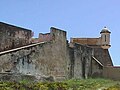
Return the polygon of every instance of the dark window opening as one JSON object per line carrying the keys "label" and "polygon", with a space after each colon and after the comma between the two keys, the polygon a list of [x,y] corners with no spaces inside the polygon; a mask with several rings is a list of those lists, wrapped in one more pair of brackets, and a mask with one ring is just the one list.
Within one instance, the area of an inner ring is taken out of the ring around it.
{"label": "dark window opening", "polygon": [[86,60],[84,56],[82,63],[82,77],[85,78],[85,74],[86,66]]}
{"label": "dark window opening", "polygon": [[105,43],[106,41],[106,34],[105,36]]}

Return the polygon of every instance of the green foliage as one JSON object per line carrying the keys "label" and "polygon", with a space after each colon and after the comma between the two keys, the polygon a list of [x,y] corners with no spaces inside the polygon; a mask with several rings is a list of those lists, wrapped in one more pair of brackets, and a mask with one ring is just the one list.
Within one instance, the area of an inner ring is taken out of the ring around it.
{"label": "green foliage", "polygon": [[72,80],[69,80],[61,82],[38,82],[34,83],[36,82],[31,82],[27,80],[23,80],[19,82],[2,82],[1,80],[0,85],[0,90],[120,90],[120,82],[116,81],[101,79],[84,79],[80,80],[74,79],[70,79]]}
{"label": "green foliage", "polygon": [[118,84],[113,85],[106,89],[103,90],[120,90],[120,84],[116,83]]}
{"label": "green foliage", "polygon": [[41,90],[68,90],[68,88],[67,83],[61,82],[43,82],[39,83],[36,83],[35,86],[36,87],[40,89]]}
{"label": "green foliage", "polygon": [[71,88],[71,90],[113,90],[114,90],[110,88],[114,87],[115,88],[116,87],[117,89],[114,89],[117,90],[120,90],[120,87],[117,87],[113,85],[116,85],[117,83],[117,86],[120,86],[120,82],[116,81],[109,80],[103,79],[97,78],[99,79],[84,79],[80,80],[76,79],[72,79],[65,82],[69,85],[67,86]]}
{"label": "green foliage", "polygon": [[29,81],[24,79],[24,80],[18,82],[21,84],[25,84],[29,83]]}

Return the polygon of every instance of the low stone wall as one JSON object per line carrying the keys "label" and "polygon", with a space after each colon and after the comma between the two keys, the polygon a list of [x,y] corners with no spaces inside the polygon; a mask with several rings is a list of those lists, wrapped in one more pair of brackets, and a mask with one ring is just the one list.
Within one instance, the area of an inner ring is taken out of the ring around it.
{"label": "low stone wall", "polygon": [[34,76],[36,75],[32,76],[34,75],[28,75],[30,74],[27,75],[19,73],[14,73],[6,72],[4,73],[0,73],[0,81],[16,81],[14,82],[25,81],[23,80],[31,82],[37,82],[42,81],[40,82],[50,81],[54,81],[54,78],[51,76],[42,76],[38,75]]}
{"label": "low stone wall", "polygon": [[29,75],[25,75],[18,73],[19,74],[15,73],[0,73],[0,81],[19,81],[26,80],[33,81],[37,81],[37,78],[35,76]]}
{"label": "low stone wall", "polygon": [[112,67],[104,67],[103,70],[103,77],[106,78],[116,80],[120,80],[120,67],[118,67],[112,66],[114,67],[110,66]]}

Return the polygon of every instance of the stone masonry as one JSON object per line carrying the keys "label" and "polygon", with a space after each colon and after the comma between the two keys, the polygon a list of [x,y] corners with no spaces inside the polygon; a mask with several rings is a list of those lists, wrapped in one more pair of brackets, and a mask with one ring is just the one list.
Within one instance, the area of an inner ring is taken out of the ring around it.
{"label": "stone masonry", "polygon": [[0,45],[0,51],[3,51],[8,50],[22,46],[27,45],[31,42],[30,41],[29,39],[32,37],[32,31],[30,30],[18,27],[8,24],[1,22],[0,23],[0,40],[1,38]]}
{"label": "stone masonry", "polygon": [[[66,38],[66,32],[62,30],[52,27],[50,29],[50,33],[44,34],[39,33],[39,38],[35,39],[31,38],[31,33],[32,31],[26,29],[22,30],[19,30],[22,28],[16,27],[14,25],[15,30],[13,29],[9,30],[8,27],[12,27],[14,26],[10,25],[2,23],[3,25],[0,26],[5,28],[0,29],[1,33],[5,33],[3,31],[7,30],[9,32],[15,32],[19,34],[17,39],[15,35],[12,36],[12,39],[17,40],[15,39],[21,40],[21,35],[23,35],[23,40],[22,44],[20,43],[15,47],[9,47],[9,49],[1,49],[0,56],[0,73],[10,73],[26,75],[30,75],[38,77],[38,76],[43,77],[47,77],[51,76],[55,80],[59,80],[57,81],[74,78],[79,79],[91,77],[103,77],[103,71],[105,66],[113,66],[112,61],[110,57],[108,49],[106,49],[107,45],[106,42],[101,48],[100,44],[98,45],[89,45],[88,43],[84,44],[79,42],[82,42],[78,40],[76,42],[74,38],[69,44]],[[3,35],[4,39],[9,39],[8,36],[4,37]],[[25,32],[22,34],[17,32]],[[24,40],[28,40],[29,41],[24,41]]]}

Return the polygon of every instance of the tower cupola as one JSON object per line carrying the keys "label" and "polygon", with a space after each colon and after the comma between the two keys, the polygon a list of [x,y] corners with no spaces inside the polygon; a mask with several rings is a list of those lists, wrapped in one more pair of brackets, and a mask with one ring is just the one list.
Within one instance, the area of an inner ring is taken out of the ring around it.
{"label": "tower cupola", "polygon": [[107,49],[110,48],[111,44],[110,46],[110,33],[111,33],[107,27],[104,27],[100,33],[101,35],[101,46],[103,49]]}
{"label": "tower cupola", "polygon": [[103,33],[111,33],[107,27],[105,26],[100,33],[100,34]]}

